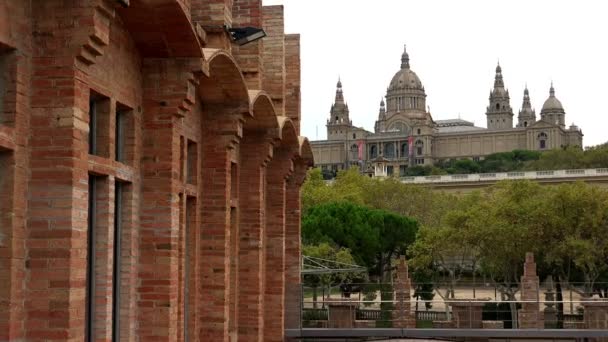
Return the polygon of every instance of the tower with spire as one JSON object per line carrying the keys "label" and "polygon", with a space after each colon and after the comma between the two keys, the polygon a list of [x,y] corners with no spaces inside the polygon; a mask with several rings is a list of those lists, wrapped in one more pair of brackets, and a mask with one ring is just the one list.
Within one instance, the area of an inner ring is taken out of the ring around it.
{"label": "tower with spire", "polygon": [[508,90],[505,87],[501,67],[499,63],[496,68],[494,87],[489,96],[489,105],[486,112],[488,129],[496,130],[499,129],[509,129],[513,128],[513,111],[510,105],[510,98]]}
{"label": "tower with spire", "polygon": [[380,104],[379,114],[378,115],[378,119],[375,124],[375,130],[376,132],[380,132],[385,130],[384,124],[386,120],[386,109],[385,105],[384,98],[382,98]]}
{"label": "tower with spire", "polygon": [[528,88],[526,83],[526,88],[525,86],[523,101],[521,110],[519,111],[517,127],[527,127],[536,121],[535,111],[532,107]]}
{"label": "tower with spire", "polygon": [[327,134],[328,140],[344,139],[349,130],[352,126],[352,122],[349,117],[349,113],[348,104],[345,102],[343,92],[341,80],[339,78],[337,85],[336,93],[334,102],[331,107],[330,112],[330,116],[327,122]]}

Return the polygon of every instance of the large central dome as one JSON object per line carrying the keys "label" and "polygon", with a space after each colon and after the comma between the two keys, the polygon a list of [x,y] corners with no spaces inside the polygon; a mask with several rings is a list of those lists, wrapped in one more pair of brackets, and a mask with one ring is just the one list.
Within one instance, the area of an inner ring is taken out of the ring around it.
{"label": "large central dome", "polygon": [[409,60],[409,56],[405,50],[402,56],[402,60],[401,69],[395,74],[390,83],[389,89],[401,89],[406,88],[423,89],[422,83],[416,73],[410,69]]}
{"label": "large central dome", "polygon": [[389,123],[396,120],[423,119],[427,117],[426,112],[426,96],[424,86],[415,72],[411,70],[409,56],[404,47],[404,51],[401,57],[401,68],[393,77],[388,87],[386,95],[386,117]]}

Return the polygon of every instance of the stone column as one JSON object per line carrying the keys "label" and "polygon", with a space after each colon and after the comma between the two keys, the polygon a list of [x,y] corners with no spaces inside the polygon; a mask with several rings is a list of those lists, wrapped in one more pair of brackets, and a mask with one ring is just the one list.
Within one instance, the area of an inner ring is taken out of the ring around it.
{"label": "stone column", "polygon": [[536,273],[536,265],[533,253],[528,252],[526,255],[526,260],[524,266],[524,274],[521,278],[521,292],[522,308],[518,312],[519,329],[540,329],[544,328],[544,321],[543,316],[540,311],[539,299],[539,278]]}
{"label": "stone column", "polygon": [[415,328],[416,325],[415,318],[412,314],[411,309],[410,297],[411,289],[411,281],[409,277],[407,264],[405,256],[401,255],[397,269],[397,277],[395,285],[395,297],[396,302],[393,319],[393,326],[396,328]]}

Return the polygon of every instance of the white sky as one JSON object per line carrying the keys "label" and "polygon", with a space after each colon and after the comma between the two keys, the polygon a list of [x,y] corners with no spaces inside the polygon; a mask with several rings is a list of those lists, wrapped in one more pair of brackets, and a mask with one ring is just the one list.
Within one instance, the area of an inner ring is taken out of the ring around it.
{"label": "white sky", "polygon": [[302,134],[312,140],[325,139],[327,118],[334,98],[337,79],[340,74],[352,124],[371,130],[378,115],[379,103],[392,77],[399,69],[403,44],[407,44],[411,68],[417,73],[426,89],[427,101],[434,119],[462,118],[473,122],[478,126],[486,126],[485,111],[493,82],[496,63],[500,60],[506,86],[510,92],[515,124],[522,101],[526,81],[538,120],[543,102],[548,96],[550,81],[554,81],[556,95],[565,107],[567,127],[573,122],[583,129],[585,146],[594,145],[608,141],[608,17],[608,0],[511,0],[507,1],[483,0],[264,0],[264,5],[284,4],[287,33],[301,33],[302,83]]}

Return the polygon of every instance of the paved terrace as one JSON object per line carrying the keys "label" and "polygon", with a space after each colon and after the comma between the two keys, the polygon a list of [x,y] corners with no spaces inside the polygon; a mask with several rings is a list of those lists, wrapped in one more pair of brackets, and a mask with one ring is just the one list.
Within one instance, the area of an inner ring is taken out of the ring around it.
{"label": "paved terrace", "polygon": [[442,190],[459,192],[464,191],[470,191],[482,187],[492,185],[499,181],[508,179],[513,180],[524,179],[535,180],[542,184],[556,184],[568,182],[582,181],[599,185],[608,188],[608,168],[601,168],[597,169],[578,169],[564,170],[542,171],[509,172],[468,174],[444,175],[419,176],[415,177],[401,177],[402,183],[427,185]]}

